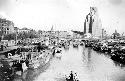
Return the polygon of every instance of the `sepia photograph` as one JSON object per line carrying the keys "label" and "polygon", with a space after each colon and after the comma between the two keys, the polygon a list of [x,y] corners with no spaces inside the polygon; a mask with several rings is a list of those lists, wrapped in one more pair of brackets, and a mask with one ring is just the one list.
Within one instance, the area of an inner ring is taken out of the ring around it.
{"label": "sepia photograph", "polygon": [[125,0],[0,0],[0,81],[125,81]]}

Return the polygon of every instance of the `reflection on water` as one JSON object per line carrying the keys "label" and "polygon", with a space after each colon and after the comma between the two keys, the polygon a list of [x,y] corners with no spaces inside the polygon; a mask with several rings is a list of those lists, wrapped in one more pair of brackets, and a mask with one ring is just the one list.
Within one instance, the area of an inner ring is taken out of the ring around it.
{"label": "reflection on water", "polygon": [[103,54],[100,54],[96,52],[89,48],[85,48],[81,46],[80,46],[77,48],[70,47],[70,49],[68,50],[63,50],[62,53],[63,54],[61,59],[56,58],[56,57],[50,62],[50,66],[49,67],[45,72],[41,73],[35,81],[63,81],[66,74],[67,77],[70,73],[70,71],[74,71],[72,72],[77,73],[77,78],[81,81],[125,81],[125,69],[124,67],[116,66],[117,63],[115,63],[108,57]]}

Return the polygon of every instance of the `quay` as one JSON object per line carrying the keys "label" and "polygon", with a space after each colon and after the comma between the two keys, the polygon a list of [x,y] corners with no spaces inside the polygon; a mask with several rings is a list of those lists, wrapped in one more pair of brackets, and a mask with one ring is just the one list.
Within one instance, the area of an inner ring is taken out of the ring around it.
{"label": "quay", "polygon": [[[16,46],[8,47],[2,51],[0,51],[0,70],[1,68],[0,72],[1,76],[0,74],[0,81],[15,81],[19,79],[20,80],[21,80],[26,77],[24,77],[25,73],[26,73],[31,69],[39,69],[37,68],[45,66],[48,62],[49,62],[52,57],[52,55],[54,51],[51,47],[50,49],[49,46],[45,46],[47,47],[45,48],[41,45],[28,45],[24,46]],[[43,48],[45,49],[42,49]]]}

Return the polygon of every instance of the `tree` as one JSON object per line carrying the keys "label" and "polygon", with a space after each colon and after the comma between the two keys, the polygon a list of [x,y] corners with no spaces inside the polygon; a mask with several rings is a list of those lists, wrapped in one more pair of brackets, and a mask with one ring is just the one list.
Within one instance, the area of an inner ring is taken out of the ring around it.
{"label": "tree", "polygon": [[32,31],[30,32],[22,32],[17,34],[15,33],[4,35],[4,38],[2,39],[7,40],[16,40],[16,35],[17,37],[17,39],[23,39],[21,40],[28,38],[38,38],[38,36],[36,32]]}
{"label": "tree", "polygon": [[20,39],[33,38],[38,38],[38,35],[34,32],[21,32],[23,33],[19,33],[17,38]]}
{"label": "tree", "polygon": [[16,38],[16,34],[14,33],[10,34],[8,34],[4,36],[3,40],[15,40]]}

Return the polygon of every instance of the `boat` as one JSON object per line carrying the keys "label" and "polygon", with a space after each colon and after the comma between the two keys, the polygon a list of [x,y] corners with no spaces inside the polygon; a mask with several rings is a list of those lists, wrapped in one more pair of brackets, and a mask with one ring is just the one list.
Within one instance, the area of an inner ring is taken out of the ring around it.
{"label": "boat", "polygon": [[59,58],[62,57],[62,53],[56,53],[56,55],[55,56]]}
{"label": "boat", "polygon": [[38,60],[37,59],[33,59],[35,60],[30,61],[29,66],[29,68],[31,68],[35,69],[39,67],[40,65]]}
{"label": "boat", "polygon": [[61,53],[62,49],[59,47],[57,47],[55,51],[55,53]]}
{"label": "boat", "polygon": [[[52,50],[43,50],[40,52],[34,52],[34,54],[32,54],[32,58],[30,59],[29,60],[29,68],[37,69],[40,65],[44,65],[44,64],[48,63],[51,57],[52,52],[50,51]],[[33,52],[32,51],[32,53],[33,53]]]}
{"label": "boat", "polygon": [[73,47],[78,47],[78,44],[76,42],[74,45],[73,43]]}
{"label": "boat", "polygon": [[28,66],[27,68],[25,61],[23,64],[22,62],[22,66],[23,72],[27,70]]}
{"label": "boat", "polygon": [[50,58],[50,56],[47,56],[45,60],[45,64],[49,62]]}
{"label": "boat", "polygon": [[75,74],[73,74],[72,70],[69,76],[64,79],[67,81],[80,81],[75,77],[77,76],[75,72]]}
{"label": "boat", "polygon": [[55,57],[60,58],[62,57],[62,52],[61,48],[57,48],[55,51]]}
{"label": "boat", "polygon": [[83,46],[85,44],[82,42],[80,42],[80,45]]}
{"label": "boat", "polygon": [[38,60],[36,60],[33,64],[33,68],[35,69],[39,67],[40,65]]}
{"label": "boat", "polygon": [[65,49],[69,49],[69,45],[65,45],[64,47]]}

